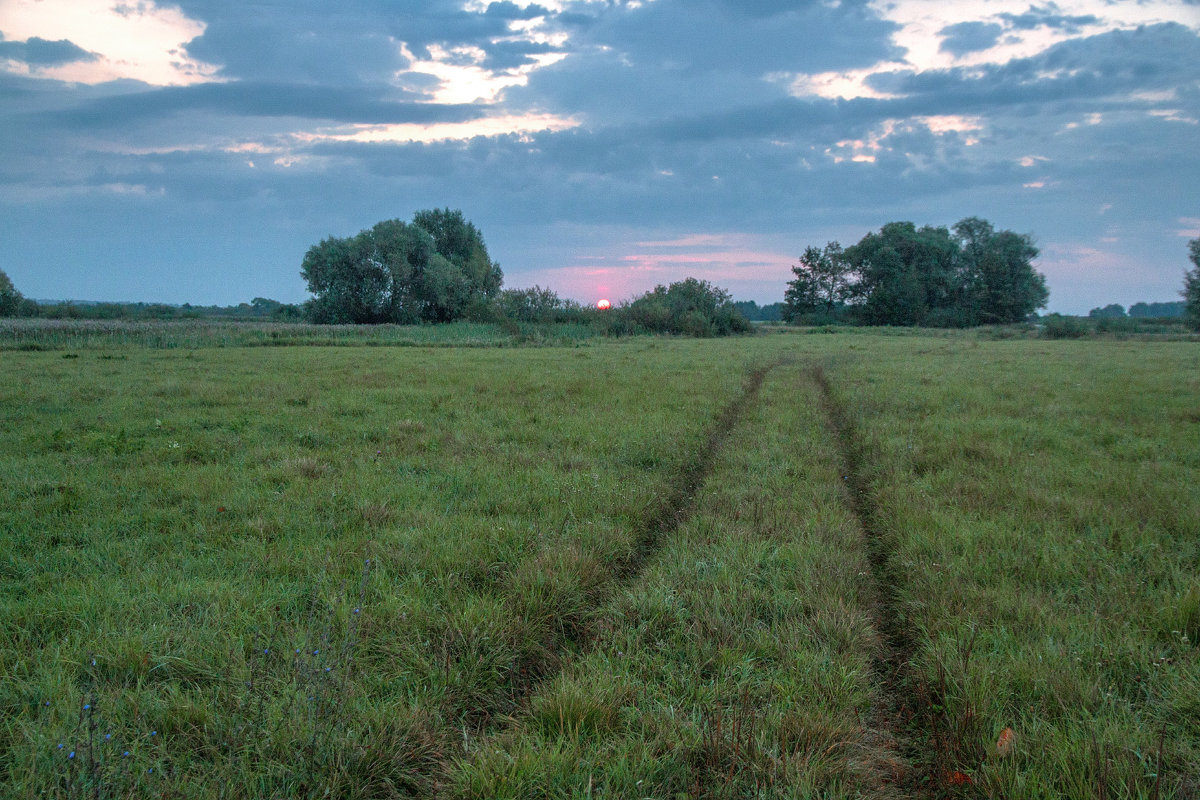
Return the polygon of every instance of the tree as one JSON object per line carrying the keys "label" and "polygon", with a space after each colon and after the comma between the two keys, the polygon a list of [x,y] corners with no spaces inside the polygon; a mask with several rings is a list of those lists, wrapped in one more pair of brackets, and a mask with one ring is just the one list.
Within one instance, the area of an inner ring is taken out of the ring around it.
{"label": "tree", "polygon": [[861,298],[860,315],[866,324],[911,326],[943,321],[931,318],[931,311],[954,309],[962,292],[956,275],[958,247],[947,229],[927,226],[917,229],[912,222],[895,222],[884,225],[878,233],[869,233],[858,243],[845,250],[845,258],[861,277],[855,293]]}
{"label": "tree", "polygon": [[22,295],[15,287],[10,279],[4,271],[0,269],[0,317],[17,316],[21,309],[24,299]]}
{"label": "tree", "polygon": [[447,208],[439,210],[427,210],[416,212],[412,222],[432,235],[438,253],[460,268],[466,276],[469,284],[476,287],[483,296],[490,298],[497,294],[502,284],[503,275],[498,263],[491,261],[481,234],[473,224],[465,219],[462,211]]}
{"label": "tree", "polygon": [[785,308],[785,303],[777,302],[761,306],[751,299],[746,301],[733,301],[733,307],[749,321],[776,322],[783,320],[783,315]]}
{"label": "tree", "polygon": [[306,306],[312,321],[328,323],[390,323],[443,322],[463,317],[472,301],[485,302],[498,291],[502,278],[499,266],[491,261],[478,228],[465,220],[460,210],[418,211],[412,224],[397,220],[383,221],[351,238],[330,237],[311,247],[304,257],[301,273],[314,297]]}
{"label": "tree", "polygon": [[1176,318],[1185,316],[1186,302],[1139,302],[1132,305],[1128,310],[1128,316],[1132,318]]}
{"label": "tree", "polygon": [[1106,306],[1094,308],[1088,314],[1089,318],[1098,319],[1105,319],[1122,318],[1126,317],[1126,312],[1123,306],[1119,304],[1110,304]]}
{"label": "tree", "polygon": [[978,260],[966,265],[974,293],[976,321],[987,324],[1022,322],[1038,308],[1045,307],[1049,295],[1044,276],[1033,269],[1032,261],[1039,253],[1029,236],[1017,234],[1011,231],[1001,231],[992,235]]}
{"label": "tree", "polygon": [[1030,237],[1005,230],[997,231],[987,220],[969,216],[950,228],[927,226],[918,228],[911,222],[891,222],[844,250],[832,241],[823,251],[807,248],[786,295],[791,317],[844,303],[849,315],[868,325],[924,325],[950,327],[1022,321],[1049,298],[1044,277],[1033,269],[1032,261],[1039,254]]}
{"label": "tree", "polygon": [[1200,238],[1188,241],[1189,258],[1195,267],[1185,273],[1184,288],[1182,292],[1185,305],[1185,315],[1191,327],[1200,332]]}
{"label": "tree", "polygon": [[728,292],[696,278],[688,278],[665,287],[660,285],[635,300],[623,311],[638,326],[651,332],[674,333],[696,336],[726,335],[750,331],[750,322],[734,308]]}
{"label": "tree", "polygon": [[846,259],[842,246],[836,241],[829,241],[823,249],[808,247],[801,256],[798,264],[791,268],[796,278],[788,283],[784,302],[785,306],[784,315],[789,321],[821,311],[830,314],[854,295],[854,270]]}

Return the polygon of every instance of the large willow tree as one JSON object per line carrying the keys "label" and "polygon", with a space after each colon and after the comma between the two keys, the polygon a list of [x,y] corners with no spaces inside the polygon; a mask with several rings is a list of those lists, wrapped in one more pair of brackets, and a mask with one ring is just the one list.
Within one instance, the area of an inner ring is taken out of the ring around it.
{"label": "large willow tree", "polygon": [[502,281],[501,267],[490,259],[480,231],[456,209],[418,211],[410,224],[400,220],[386,220],[350,238],[330,237],[308,249],[300,271],[314,297],[307,306],[309,319],[316,322],[338,324],[444,322],[462,318],[474,304],[482,306],[499,291]]}

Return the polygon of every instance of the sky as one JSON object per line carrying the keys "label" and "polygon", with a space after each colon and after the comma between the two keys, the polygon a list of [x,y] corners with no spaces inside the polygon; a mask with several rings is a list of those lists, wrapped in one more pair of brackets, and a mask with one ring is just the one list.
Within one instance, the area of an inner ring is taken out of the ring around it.
{"label": "sky", "polygon": [[747,301],[778,302],[804,248],[836,240],[847,246],[892,220],[946,226],[971,215],[1034,238],[1051,293],[1048,310],[1081,314],[1098,305],[1179,300],[1189,238],[1200,237],[1200,0],[552,0],[287,0],[0,0],[0,266],[27,298],[227,304],[263,297],[298,303],[308,296],[298,268],[309,246],[428,208],[457,207],[480,228],[510,287],[546,286],[576,301],[621,300],[686,276],[705,279]]}

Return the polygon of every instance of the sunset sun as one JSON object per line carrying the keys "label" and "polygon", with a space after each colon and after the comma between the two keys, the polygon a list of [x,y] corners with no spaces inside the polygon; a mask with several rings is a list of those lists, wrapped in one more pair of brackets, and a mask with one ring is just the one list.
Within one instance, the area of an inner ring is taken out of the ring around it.
{"label": "sunset sun", "polygon": [[596,304],[596,308],[599,310],[607,310],[611,308],[611,304],[609,300],[605,299],[600,299]]}

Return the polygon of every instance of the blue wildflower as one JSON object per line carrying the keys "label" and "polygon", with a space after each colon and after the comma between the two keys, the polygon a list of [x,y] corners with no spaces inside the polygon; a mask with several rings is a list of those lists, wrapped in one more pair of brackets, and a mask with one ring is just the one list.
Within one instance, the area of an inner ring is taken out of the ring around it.
{"label": "blue wildflower", "polygon": [[68,756],[69,759],[73,759],[75,756],[75,751],[71,751]]}
{"label": "blue wildflower", "polygon": [[64,749],[64,744],[60,743],[57,745],[57,749],[60,750]]}
{"label": "blue wildflower", "polygon": [[130,752],[128,751],[124,751],[122,755],[122,757],[128,757],[130,756]]}

